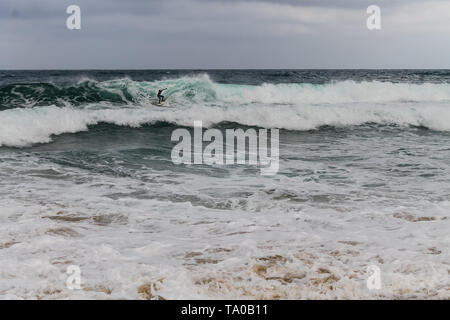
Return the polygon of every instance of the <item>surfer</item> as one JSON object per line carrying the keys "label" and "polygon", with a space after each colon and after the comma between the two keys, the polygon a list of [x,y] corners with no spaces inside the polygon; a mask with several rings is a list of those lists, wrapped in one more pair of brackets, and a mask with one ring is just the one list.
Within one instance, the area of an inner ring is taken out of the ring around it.
{"label": "surfer", "polygon": [[163,91],[168,89],[166,88],[162,89],[161,88],[158,92],[157,96],[159,100],[158,103],[164,102],[165,100],[164,96],[162,94]]}

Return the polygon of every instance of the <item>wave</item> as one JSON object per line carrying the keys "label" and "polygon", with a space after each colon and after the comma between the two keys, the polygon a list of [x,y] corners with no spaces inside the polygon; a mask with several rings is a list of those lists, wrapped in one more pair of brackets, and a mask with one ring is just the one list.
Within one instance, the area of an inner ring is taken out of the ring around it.
{"label": "wave", "polygon": [[26,83],[10,84],[0,88],[0,108],[7,109],[19,107],[27,107],[51,105],[56,105],[63,106],[68,104],[75,105],[81,105],[86,103],[101,102],[121,103],[121,104],[133,102],[133,96],[129,91],[124,81],[123,86],[102,88],[104,84],[90,80],[86,80],[74,85],[60,86],[53,83]]}
{"label": "wave", "polygon": [[63,106],[71,105],[78,106],[90,103],[107,103],[115,105],[134,104],[145,104],[156,99],[156,91],[163,86],[169,88],[166,93],[175,104],[188,105],[203,103],[228,105],[233,104],[249,104],[256,103],[271,104],[275,103],[284,104],[374,102],[395,102],[412,101],[417,102],[430,101],[450,101],[450,83],[424,83],[420,84],[371,81],[356,82],[351,80],[321,84],[296,83],[276,84],[267,83],[260,85],[222,84],[213,82],[208,75],[203,75],[156,81],[134,81],[130,79],[121,79],[98,82],[94,80],[85,79],[75,84],[62,86],[52,83],[25,83],[11,84],[0,87],[0,108],[5,109],[20,107],[46,106],[50,105]]}
{"label": "wave", "polygon": [[450,131],[450,108],[448,104],[425,105],[407,104],[385,105],[359,104],[327,105],[318,106],[314,105],[284,105],[280,106],[260,105],[236,106],[224,108],[220,106],[194,106],[187,108],[176,108],[172,107],[164,108],[138,106],[132,107],[113,107],[103,108],[93,105],[82,108],[52,106],[28,108],[18,108],[0,112],[0,146],[23,147],[39,143],[47,143],[52,141],[52,136],[67,133],[74,133],[88,130],[89,126],[105,123],[121,126],[136,127],[164,122],[180,126],[193,126],[194,121],[202,119],[204,127],[210,127],[225,122],[234,122],[242,125],[303,131],[315,129],[325,126],[343,127],[361,125],[367,123],[374,123],[382,125],[411,126],[421,126],[440,131]]}
{"label": "wave", "polygon": [[[124,79],[99,82],[84,80],[75,85],[63,87],[47,84],[36,84],[32,86],[35,94],[23,95],[21,99],[26,99],[28,104],[0,111],[0,146],[24,147],[39,143],[50,143],[54,135],[86,131],[91,126],[103,123],[133,127],[163,122],[181,126],[192,126],[194,121],[201,119],[206,127],[225,122],[234,122],[242,125],[303,131],[317,129],[324,126],[344,127],[373,123],[384,125],[409,126],[420,126],[440,131],[450,131],[450,84],[421,84],[345,81],[320,85],[306,84],[264,84],[259,86],[215,83],[206,74],[196,77],[147,82]],[[155,99],[155,91],[161,87],[167,87],[168,108],[154,107],[149,103]],[[11,85],[1,88],[2,104],[13,96],[4,90],[20,92],[18,85],[12,89]]]}
{"label": "wave", "polygon": [[170,89],[167,93],[179,102],[190,102],[211,101],[217,98],[213,87],[213,83],[206,74],[198,77],[186,78],[162,81],[134,81],[130,79],[121,79],[105,81],[101,82],[89,79],[84,79],[75,84],[65,85],[50,83],[21,83],[11,84],[0,87],[0,107],[2,110],[20,107],[49,106],[47,105],[65,106],[69,105],[78,106],[90,103],[105,103],[116,105],[147,103],[156,99],[156,94],[159,89],[163,87],[169,87]]}

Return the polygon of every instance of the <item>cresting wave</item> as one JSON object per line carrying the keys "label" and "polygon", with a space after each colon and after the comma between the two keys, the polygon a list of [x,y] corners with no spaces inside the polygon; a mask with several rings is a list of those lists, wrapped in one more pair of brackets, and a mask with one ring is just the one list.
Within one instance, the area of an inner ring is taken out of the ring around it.
{"label": "cresting wave", "polygon": [[227,84],[219,84],[211,80],[206,73],[199,76],[148,82],[149,81],[134,81],[130,79],[119,79],[100,82],[88,79],[84,79],[75,84],[67,85],[59,85],[52,83],[19,83],[0,86],[0,108],[5,109],[20,107],[47,106],[51,105],[64,106],[70,105],[78,106],[90,103],[107,103],[119,105],[128,104],[144,104],[155,98],[157,90],[162,87],[169,87],[167,93],[174,104],[185,105],[204,103],[225,104],[230,103],[237,104],[270,103],[282,104],[374,102],[450,102],[450,83],[397,83],[374,81],[355,82],[351,80],[321,84],[297,83],[288,83],[278,84],[266,83],[259,85]]}
{"label": "cresting wave", "polygon": [[[106,92],[117,95],[122,102],[106,100],[101,100],[94,102],[76,103],[77,93],[70,97],[56,95],[53,99],[60,99],[49,105],[39,106],[46,91],[33,102],[31,97],[19,108],[10,108],[0,112],[0,146],[24,147],[39,143],[51,143],[53,135],[86,131],[88,127],[101,123],[107,123],[123,126],[137,127],[162,122],[185,126],[192,126],[195,120],[203,120],[204,126],[211,126],[224,122],[234,122],[242,125],[303,131],[317,129],[323,126],[345,127],[373,123],[384,125],[411,126],[421,126],[440,131],[450,131],[450,84],[420,84],[347,81],[320,85],[304,84],[265,84],[257,86],[213,83],[206,74],[202,76],[152,82],[138,82],[126,79],[92,83],[88,86],[84,80],[77,87],[81,90],[100,90],[98,97],[106,96]],[[169,108],[155,108],[150,104],[157,88],[163,86],[168,87]],[[12,97],[2,91],[2,103]]]}

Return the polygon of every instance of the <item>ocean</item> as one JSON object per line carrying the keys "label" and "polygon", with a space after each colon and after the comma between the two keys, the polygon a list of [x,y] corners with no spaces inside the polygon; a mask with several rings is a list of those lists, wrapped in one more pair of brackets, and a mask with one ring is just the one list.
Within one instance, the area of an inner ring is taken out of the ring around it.
{"label": "ocean", "polygon": [[[325,299],[450,299],[450,243],[450,70],[98,70],[56,71],[0,71],[0,299],[7,299]],[[174,130],[181,128],[193,132],[193,122],[201,120],[205,129],[279,129],[279,169],[275,175],[262,175],[256,165],[175,164],[170,157],[176,142],[170,140]],[[165,107],[153,107],[158,88],[167,88]],[[69,270],[77,270],[78,288],[68,286],[74,274]]]}

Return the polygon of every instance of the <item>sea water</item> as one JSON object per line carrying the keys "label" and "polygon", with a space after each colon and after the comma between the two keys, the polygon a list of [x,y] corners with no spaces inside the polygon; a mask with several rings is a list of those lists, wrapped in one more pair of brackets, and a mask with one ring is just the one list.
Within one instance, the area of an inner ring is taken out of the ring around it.
{"label": "sea water", "polygon": [[[212,70],[94,71],[0,71],[0,298],[51,299],[81,298],[208,299],[424,298],[448,299],[450,263],[450,70]],[[170,136],[178,127],[193,130],[194,121],[202,121],[204,128],[229,129],[279,129],[279,169],[276,175],[264,176],[256,166],[247,165],[175,164],[170,157],[174,144]],[[71,266],[79,267],[81,284],[78,290],[67,288],[68,270]],[[167,88],[165,108],[152,106],[158,88]],[[378,270],[379,288],[369,286],[370,270]]]}

